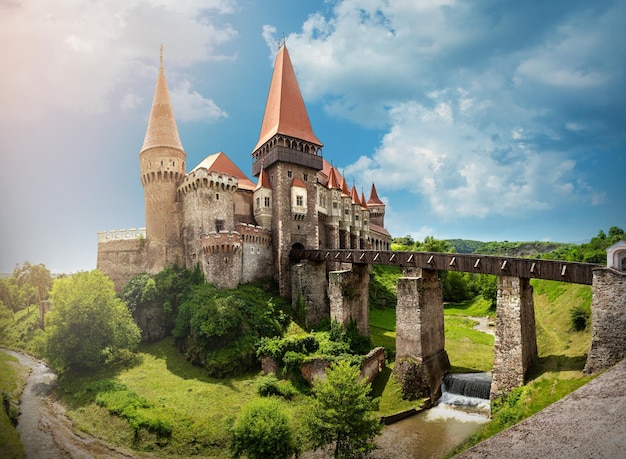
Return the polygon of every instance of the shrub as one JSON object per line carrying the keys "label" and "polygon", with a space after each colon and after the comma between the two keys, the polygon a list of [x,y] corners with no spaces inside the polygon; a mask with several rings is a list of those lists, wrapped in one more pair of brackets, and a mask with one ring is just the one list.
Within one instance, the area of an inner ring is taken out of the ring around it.
{"label": "shrub", "polygon": [[233,457],[238,458],[245,454],[249,459],[262,459],[270,457],[278,459],[291,457],[297,450],[293,437],[292,429],[288,418],[278,401],[274,399],[258,399],[245,406],[240,415],[235,421],[230,430],[231,440],[230,449]]}
{"label": "shrub", "polygon": [[571,326],[572,330],[579,331],[586,330],[590,322],[590,316],[591,314],[589,308],[584,305],[576,305],[570,309],[570,316]]}

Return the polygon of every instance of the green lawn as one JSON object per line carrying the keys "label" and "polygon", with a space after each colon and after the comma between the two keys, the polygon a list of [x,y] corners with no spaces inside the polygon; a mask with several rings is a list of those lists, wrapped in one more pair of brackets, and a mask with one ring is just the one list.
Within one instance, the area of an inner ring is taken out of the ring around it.
{"label": "green lawn", "polygon": [[[26,369],[20,366],[17,359],[3,352],[0,352],[0,387],[2,394],[8,396],[15,404],[19,400],[27,375]],[[17,432],[11,424],[10,419],[4,408],[0,406],[0,450],[3,458],[26,458],[25,453]]]}

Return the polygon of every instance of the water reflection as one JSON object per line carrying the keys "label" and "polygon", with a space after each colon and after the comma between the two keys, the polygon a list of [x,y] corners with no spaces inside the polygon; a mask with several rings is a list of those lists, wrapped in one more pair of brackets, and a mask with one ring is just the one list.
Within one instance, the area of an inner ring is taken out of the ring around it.
{"label": "water reflection", "polygon": [[378,442],[382,450],[376,457],[397,458],[409,458],[438,459],[444,457],[448,452],[462,443],[488,421],[488,402],[483,400],[480,406],[457,406],[441,403],[430,409],[386,427]]}

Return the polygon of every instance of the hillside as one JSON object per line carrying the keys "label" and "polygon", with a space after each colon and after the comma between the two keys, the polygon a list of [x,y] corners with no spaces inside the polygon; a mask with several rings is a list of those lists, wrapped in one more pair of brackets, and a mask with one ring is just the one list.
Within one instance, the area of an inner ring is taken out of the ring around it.
{"label": "hillside", "polygon": [[493,241],[489,242],[484,242],[472,240],[456,239],[444,240],[458,253],[473,253],[498,256],[529,257],[534,257],[543,254],[549,253],[561,248],[569,246],[570,244],[555,242],[536,241],[526,242]]}

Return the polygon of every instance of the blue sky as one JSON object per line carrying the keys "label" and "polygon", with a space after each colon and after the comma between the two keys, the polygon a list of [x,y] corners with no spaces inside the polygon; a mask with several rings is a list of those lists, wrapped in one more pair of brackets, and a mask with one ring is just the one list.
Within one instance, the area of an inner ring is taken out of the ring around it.
{"label": "blue sky", "polygon": [[250,154],[258,138],[277,44],[284,34],[316,136],[325,144],[323,154],[367,195],[373,180],[387,207],[387,227],[394,236],[507,240],[585,241],[611,226],[626,226],[626,1],[584,1],[394,0],[295,1],[117,0],[106,2],[77,2],[70,0],[0,0],[0,148],[2,160],[0,171],[0,272],[10,272],[17,262],[44,263],[56,273],[95,269],[98,230],[144,227],[143,193],[139,179],[138,154],[142,144],[157,74],[160,43],[164,45],[165,68],[179,129],[190,169],[208,155],[223,150],[250,176]]}

